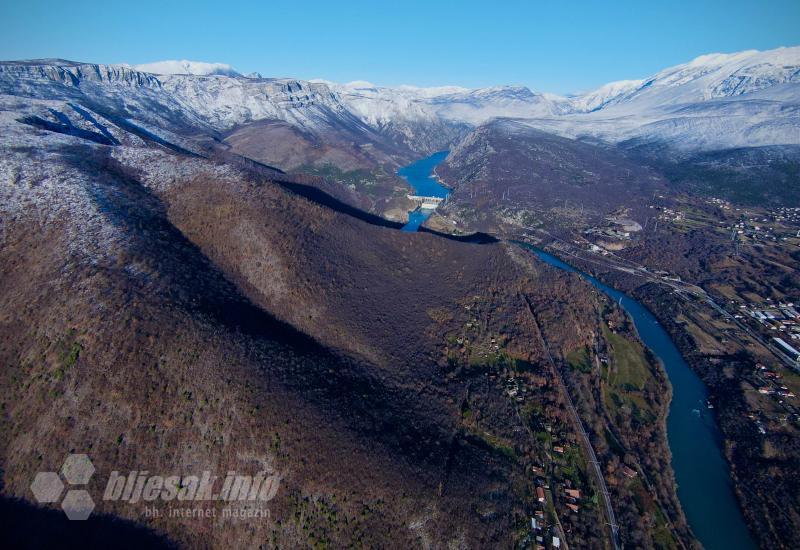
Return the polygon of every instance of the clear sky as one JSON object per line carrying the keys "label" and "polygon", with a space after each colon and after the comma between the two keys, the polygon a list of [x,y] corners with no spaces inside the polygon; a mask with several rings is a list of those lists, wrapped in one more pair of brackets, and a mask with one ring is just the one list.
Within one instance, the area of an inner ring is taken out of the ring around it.
{"label": "clear sky", "polygon": [[457,85],[473,87],[501,84],[524,84],[538,91],[562,93],[585,90],[613,80],[646,77],[656,71],[706,53],[800,45],[800,0],[744,1],[739,0],[543,1],[407,1],[283,0],[279,2],[202,1],[188,2],[158,1],[0,0],[0,60],[54,57],[101,63],[145,63],[169,58],[228,63],[241,72],[257,71],[267,76],[327,79],[342,82],[365,79],[380,85]]}

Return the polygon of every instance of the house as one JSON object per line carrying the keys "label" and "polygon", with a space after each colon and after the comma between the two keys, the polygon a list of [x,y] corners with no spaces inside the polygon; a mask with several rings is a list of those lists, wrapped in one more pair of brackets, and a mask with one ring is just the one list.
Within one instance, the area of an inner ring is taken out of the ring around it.
{"label": "house", "polygon": [[638,474],[638,472],[632,469],[626,465],[623,465],[621,469],[623,474],[624,475],[629,478],[635,478]]}
{"label": "house", "polygon": [[552,544],[553,548],[560,548],[560,541],[559,537],[555,536],[553,536],[552,540]]}
{"label": "house", "polygon": [[544,503],[546,500],[544,490],[542,487],[537,487],[536,490],[537,498],[540,503]]}
{"label": "house", "polygon": [[574,489],[565,489],[565,493],[571,498],[576,499],[580,499],[580,490]]}
{"label": "house", "polygon": [[579,509],[579,506],[576,504],[571,503],[567,503],[566,506],[572,511],[576,513],[578,513]]}
{"label": "house", "polygon": [[554,446],[553,449],[556,452],[562,454],[564,453],[564,448],[560,446]]}

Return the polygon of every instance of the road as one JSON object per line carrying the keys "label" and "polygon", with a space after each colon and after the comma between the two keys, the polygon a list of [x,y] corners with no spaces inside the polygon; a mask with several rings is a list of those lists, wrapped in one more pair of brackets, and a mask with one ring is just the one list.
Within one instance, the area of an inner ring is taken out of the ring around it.
{"label": "road", "polygon": [[769,350],[789,368],[800,373],[796,362],[770,342],[762,337],[718,304],[709,296],[706,294],[704,298],[709,305],[724,317],[745,332],[751,337]]}
{"label": "road", "polygon": [[589,462],[593,467],[595,475],[598,481],[598,485],[601,492],[612,532],[612,541],[616,549],[619,550],[619,529],[611,502],[611,498],[604,480],[598,459],[588,436],[558,369],[550,354],[549,350],[545,347],[549,359],[560,387],[565,396],[570,412],[573,416],[583,441],[585,449],[590,458]]}
{"label": "road", "polygon": [[559,252],[567,254],[582,261],[603,267],[620,271],[643,278],[649,281],[664,284],[670,287],[680,296],[686,299],[686,294],[691,295],[705,302],[713,309],[769,351],[783,364],[796,372],[800,373],[800,366],[768,340],[737,319],[723,307],[716,303],[706,291],[698,286],[688,283],[655,275],[649,272],[646,267],[634,263],[626,259],[613,255],[613,261],[590,253],[593,257],[589,258],[582,254],[583,250],[576,251],[573,245],[543,230],[538,229],[542,233],[562,244],[562,248],[556,248]]}
{"label": "road", "polygon": [[540,342],[544,349],[559,386],[565,398],[571,415],[572,415],[581,437],[585,450],[589,457],[589,462],[592,466],[603,501],[612,535],[612,540],[615,550],[620,550],[619,537],[619,529],[613,509],[610,496],[597,457],[590,440],[562,378],[559,369],[552,356],[542,333],[532,305],[526,298]]}

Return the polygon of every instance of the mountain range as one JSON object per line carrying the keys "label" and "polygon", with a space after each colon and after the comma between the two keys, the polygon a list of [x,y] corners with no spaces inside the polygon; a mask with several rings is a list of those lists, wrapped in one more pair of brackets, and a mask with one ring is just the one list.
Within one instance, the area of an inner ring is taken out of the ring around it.
{"label": "mountain range", "polygon": [[[387,166],[386,185],[393,193],[394,165],[471,131],[469,123],[444,120],[422,105],[415,119],[377,122],[360,115],[353,100],[324,83],[218,75],[159,75],[126,67],[51,60],[0,63],[0,350],[2,505],[13,528],[1,534],[19,548],[71,534],[58,504],[34,506],[30,486],[38,471],[59,471],[67,449],[89,454],[97,471],[87,489],[102,496],[104,475],[114,470],[178,474],[273,471],[281,478],[277,497],[268,503],[271,521],[202,523],[193,518],[145,517],[142,507],[100,498],[85,531],[102,547],[120,538],[120,523],[146,539],[158,536],[161,547],[398,547],[514,547],[526,534],[535,487],[530,468],[550,463],[550,444],[567,446],[563,467],[586,492],[591,474],[580,457],[580,432],[563,404],[565,390],[555,374],[558,360],[603,338],[604,317],[622,319],[614,304],[577,279],[548,268],[517,247],[488,236],[399,231],[401,225],[351,206],[364,197],[339,177],[321,178],[308,172],[331,165],[354,169]],[[655,498],[673,523],[668,536],[692,540],[674,493],[662,423],[622,424],[618,436],[631,451],[622,457],[648,474],[659,489],[640,497],[620,519],[622,540],[652,540],[663,535],[639,520],[654,517]],[[600,548],[612,536],[599,507],[587,504],[580,515],[562,516],[571,541]],[[639,352],[648,389],[665,384],[663,371]],[[466,94],[496,106],[504,90]],[[651,404],[654,419],[665,413],[667,401],[656,395]],[[643,348],[627,327],[618,336],[636,351]],[[613,493],[633,504],[633,491],[621,485]],[[400,201],[408,189],[397,182]],[[616,465],[613,480],[625,478]]]}
{"label": "mountain range", "polygon": [[[44,99],[73,99],[83,96],[132,118],[167,129],[177,121],[167,119],[177,113],[193,126],[201,125],[222,132],[257,121],[282,121],[299,130],[316,134],[326,131],[331,125],[359,132],[376,132],[410,148],[446,146],[458,132],[418,140],[434,124],[464,129],[497,117],[525,119],[532,126],[569,137],[592,138],[615,143],[633,139],[663,143],[679,148],[710,150],[743,146],[800,144],[800,46],[773,50],[704,55],[641,80],[616,81],[589,92],[568,96],[534,92],[525,87],[505,86],[476,89],[454,88],[378,87],[365,82],[343,83],[243,76],[227,65],[184,61],[168,61],[135,66],[86,64],[53,60],[2,63],[0,67],[0,92],[11,95],[23,92]],[[158,105],[162,120],[141,108],[144,103]]]}
{"label": "mountain range", "polygon": [[[538,521],[574,547],[697,547],[675,490],[665,423],[671,393],[664,366],[646,350],[619,304],[573,274],[553,269],[516,245],[518,240],[589,248],[623,259],[624,253],[656,256],[664,273],[714,264],[738,271],[727,226],[705,214],[716,240],[703,249],[694,224],[664,236],[683,196],[691,193],[694,213],[722,189],[750,190],[754,201],[796,202],[800,137],[800,47],[704,56],[640,80],[613,82],[592,91],[564,97],[519,86],[417,88],[243,75],[227,64],[186,61],[105,65],[54,59],[0,62],[0,356],[3,420],[0,424],[0,499],[22,541],[36,534],[58,540],[58,525],[43,520],[52,510],[30,504],[30,483],[36,472],[60,469],[66,449],[89,453],[98,470],[227,471],[267,467],[281,475],[280,495],[269,504],[273,522],[194,523],[191,518],[149,517],[124,502],[103,501],[89,526],[99,531],[123,524],[169,546],[397,547],[521,547],[532,542]],[[449,187],[449,197],[417,234],[399,230],[414,205],[397,168],[443,148],[450,151],[435,173]],[[797,547],[796,514],[790,495],[793,477],[788,466],[777,491],[749,494],[751,524],[770,547]],[[722,376],[747,360],[715,354],[713,376]],[[721,414],[744,419],[742,400],[714,399]],[[749,461],[759,476],[778,467],[771,458]],[[738,447],[762,449],[751,422],[747,439],[736,439]],[[778,273],[780,263],[766,256],[763,273]],[[648,291],[687,298],[669,286]],[[649,272],[625,267],[625,277]],[[797,288],[790,272],[781,285]]]}

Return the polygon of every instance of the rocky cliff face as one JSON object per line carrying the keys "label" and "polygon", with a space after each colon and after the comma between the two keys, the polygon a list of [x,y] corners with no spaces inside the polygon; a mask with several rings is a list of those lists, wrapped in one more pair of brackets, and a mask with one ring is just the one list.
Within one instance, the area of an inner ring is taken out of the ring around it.
{"label": "rocky cliff face", "polygon": [[106,65],[82,63],[77,63],[61,60],[42,60],[27,62],[7,62],[0,64],[0,78],[8,85],[9,81],[16,80],[17,85],[23,87],[31,87],[48,81],[69,86],[79,86],[84,81],[135,87],[144,87],[161,88],[161,83],[155,75],[138,71],[122,65]]}
{"label": "rocky cliff face", "polygon": [[0,84],[4,93],[45,99],[66,98],[85,99],[97,104],[111,104],[122,109],[121,114],[135,118],[142,103],[156,101],[166,108],[178,104],[184,112],[218,130],[225,130],[237,125],[261,119],[279,119],[314,128],[316,122],[344,113],[346,109],[327,86],[290,79],[253,79],[242,77],[191,75],[156,75],[135,70],[126,66],[85,64],[59,61],[38,61],[34,62],[12,62],[0,64]]}
{"label": "rocky cliff face", "polygon": [[[394,176],[395,169],[419,154],[441,144],[440,132],[427,133],[426,126],[383,127],[370,125],[349,109],[327,85],[297,80],[195,75],[156,75],[121,66],[83,64],[57,60],[0,63],[0,90],[11,102],[36,100],[29,122],[67,133],[76,132],[71,121],[85,118],[77,111],[91,113],[145,136],[201,154],[240,154],[262,163],[286,170],[299,170],[333,178],[345,191],[347,183],[364,181],[358,195],[379,212],[398,194],[395,188],[404,184]],[[413,146],[415,135],[424,135],[419,145]]]}

